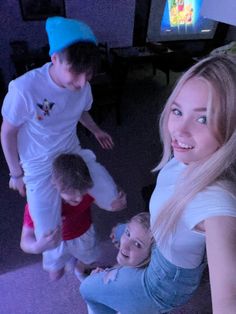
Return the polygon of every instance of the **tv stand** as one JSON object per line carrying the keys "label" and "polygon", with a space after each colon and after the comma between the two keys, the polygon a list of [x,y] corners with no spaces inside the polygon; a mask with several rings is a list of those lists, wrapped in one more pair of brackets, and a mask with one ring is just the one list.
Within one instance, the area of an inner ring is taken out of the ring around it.
{"label": "tv stand", "polygon": [[[117,83],[124,86],[128,73],[129,69],[131,65],[136,65],[142,63],[151,63],[153,68],[153,75],[157,74],[156,73],[156,69],[158,65],[157,61],[163,53],[167,53],[163,51],[158,51],[153,50],[148,46],[134,47],[130,47],[111,48],[110,51],[113,58],[113,64],[112,68],[114,77]],[[165,73],[167,78],[167,82],[169,82],[169,75],[168,71],[164,68],[159,67],[159,69]]]}
{"label": "tv stand", "polygon": [[176,72],[180,72],[184,71],[196,62],[188,53],[184,53],[181,51],[174,51],[170,49],[166,46],[162,44],[149,42],[146,46],[140,47],[131,47],[111,48],[111,53],[113,57],[113,74],[115,79],[118,84],[123,85],[125,83],[130,66],[140,63],[151,63],[153,68],[153,75],[156,75],[156,68],[165,73],[166,79],[167,84],[169,84],[170,75],[170,70]]}
{"label": "tv stand", "polygon": [[184,46],[179,43],[178,47],[173,44],[163,43],[159,43],[151,42],[147,44],[151,50],[155,51],[157,50],[161,51],[162,49],[162,53],[159,54],[159,58],[155,59],[154,66],[159,69],[165,72],[167,76],[167,81],[169,84],[169,71],[180,72],[187,70],[190,66],[192,66],[195,62],[194,56],[186,50],[185,51]]}

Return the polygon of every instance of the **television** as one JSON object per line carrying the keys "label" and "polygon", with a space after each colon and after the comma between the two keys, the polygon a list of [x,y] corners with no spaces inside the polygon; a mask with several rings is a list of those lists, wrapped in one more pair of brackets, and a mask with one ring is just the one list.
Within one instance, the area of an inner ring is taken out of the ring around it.
{"label": "television", "polygon": [[213,39],[216,30],[218,22],[208,19],[201,15],[201,8],[203,0],[151,0],[150,10],[147,33],[147,42],[164,42],[179,41],[196,40]]}

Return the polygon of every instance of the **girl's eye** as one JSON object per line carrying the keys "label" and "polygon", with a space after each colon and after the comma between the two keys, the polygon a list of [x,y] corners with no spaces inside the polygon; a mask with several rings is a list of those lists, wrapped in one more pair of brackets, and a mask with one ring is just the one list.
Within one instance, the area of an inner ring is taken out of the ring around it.
{"label": "girl's eye", "polygon": [[207,124],[207,117],[205,116],[203,116],[199,118],[198,119],[197,121],[202,124]]}
{"label": "girl's eye", "polygon": [[135,243],[134,241],[134,244],[137,248],[141,248],[141,244],[140,243],[136,241]]}
{"label": "girl's eye", "polygon": [[176,108],[173,108],[171,111],[173,114],[177,116],[181,116],[182,114],[180,110]]}

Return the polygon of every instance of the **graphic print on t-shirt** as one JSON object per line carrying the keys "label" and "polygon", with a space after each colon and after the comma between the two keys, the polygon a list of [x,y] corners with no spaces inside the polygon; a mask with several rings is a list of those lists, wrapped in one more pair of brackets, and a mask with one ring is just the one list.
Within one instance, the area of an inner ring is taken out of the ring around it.
{"label": "graphic print on t-shirt", "polygon": [[[39,107],[43,114],[43,116],[50,116],[50,112],[52,109],[55,103],[51,102],[50,102],[46,99],[45,98],[41,105],[38,102],[37,106]],[[43,118],[40,114],[37,116],[38,120],[42,120]]]}

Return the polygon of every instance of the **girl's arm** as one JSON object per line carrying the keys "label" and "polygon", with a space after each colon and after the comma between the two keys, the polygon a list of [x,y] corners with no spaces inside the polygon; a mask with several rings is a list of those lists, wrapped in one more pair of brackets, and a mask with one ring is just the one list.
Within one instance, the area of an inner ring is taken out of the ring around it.
{"label": "girl's arm", "polygon": [[223,313],[232,314],[236,313],[236,218],[223,216],[225,217],[212,217],[204,221],[204,225],[206,234],[206,245],[208,262],[209,268],[211,291],[213,310],[213,314],[221,314]]}
{"label": "girl's arm", "polygon": [[27,226],[23,226],[22,231],[20,245],[22,250],[27,253],[34,254],[39,254],[45,251],[46,250],[52,249],[59,245],[59,244],[61,240],[61,231],[59,227],[49,233],[44,235],[38,240],[36,240],[35,234],[33,228]]}

